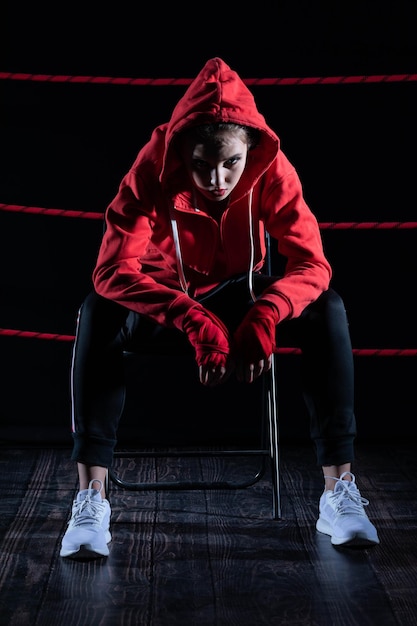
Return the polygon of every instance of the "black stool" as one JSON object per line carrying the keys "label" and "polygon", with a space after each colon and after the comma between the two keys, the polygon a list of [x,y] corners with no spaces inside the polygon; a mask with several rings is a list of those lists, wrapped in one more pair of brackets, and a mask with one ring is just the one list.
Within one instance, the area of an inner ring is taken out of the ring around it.
{"label": "black stool", "polygon": [[[244,385],[245,392],[253,395],[252,400],[259,409],[260,419],[261,443],[259,447],[253,448],[246,447],[229,449],[207,446],[190,447],[186,445],[174,446],[152,446],[152,450],[139,448],[123,450],[116,449],[114,459],[121,458],[131,459],[147,457],[152,458],[189,457],[201,458],[208,457],[259,457],[259,467],[253,475],[239,481],[219,479],[209,481],[203,480],[186,480],[128,481],[120,477],[114,467],[109,468],[107,483],[108,489],[110,480],[121,488],[134,491],[146,490],[205,489],[242,489],[253,485],[263,477],[269,465],[272,485],[272,517],[278,520],[281,516],[279,460],[279,438],[276,381],[276,359],[274,355],[271,370],[251,385]],[[133,362],[138,355],[129,352],[124,354],[126,362]],[[148,364],[150,371],[154,372],[152,357],[140,355]],[[207,394],[214,392],[205,388],[198,382],[199,388]],[[228,382],[221,386],[221,392],[227,393]],[[233,406],[233,398],[230,398],[228,406]],[[161,355],[157,355],[157,363],[161,361]],[[179,367],[183,366],[182,356],[179,362]],[[147,385],[146,379],[141,381],[141,385]],[[194,360],[190,358],[193,362],[192,367],[196,367]],[[194,372],[194,380],[198,376]],[[170,416],[174,413],[171,409]],[[126,435],[129,440],[131,435]]]}

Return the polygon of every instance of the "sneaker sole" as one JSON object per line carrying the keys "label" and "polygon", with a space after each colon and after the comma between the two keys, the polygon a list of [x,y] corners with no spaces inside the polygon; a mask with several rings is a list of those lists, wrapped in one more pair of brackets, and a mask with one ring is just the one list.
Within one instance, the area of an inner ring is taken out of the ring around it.
{"label": "sneaker sole", "polygon": [[331,541],[332,545],[351,547],[371,547],[380,543],[377,537],[372,538],[364,534],[358,533],[352,536],[346,537],[338,537],[333,535],[330,525],[325,521],[319,518],[316,523],[316,528],[318,531],[331,537]]}
{"label": "sneaker sole", "polygon": [[109,554],[109,550],[95,550],[87,546],[82,546],[76,551],[67,551],[61,550],[60,556],[64,558],[71,558],[77,560],[100,558],[107,557]]}
{"label": "sneaker sole", "polygon": [[[76,549],[71,549],[71,550],[61,547],[60,556],[64,558],[84,559],[99,558],[104,557],[109,555],[109,549],[107,545],[102,545],[101,547],[93,546],[91,544],[87,543],[81,545]],[[106,531],[106,540],[107,544],[111,542],[111,535],[110,531]]]}

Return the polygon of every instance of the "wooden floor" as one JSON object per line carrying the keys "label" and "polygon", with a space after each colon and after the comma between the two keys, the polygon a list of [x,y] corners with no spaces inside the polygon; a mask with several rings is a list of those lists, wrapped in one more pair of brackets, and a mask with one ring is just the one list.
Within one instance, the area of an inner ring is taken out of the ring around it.
{"label": "wooden floor", "polygon": [[[309,443],[281,443],[281,479],[282,519],[271,519],[272,492],[269,472],[251,487],[236,490],[126,491],[111,483],[112,539],[109,558],[81,563],[59,557],[60,541],[65,530],[72,499],[76,492],[76,477],[68,448],[1,448],[0,551],[0,624],[10,626],[134,626],[273,626],[277,625],[342,626],[414,626],[417,622],[417,459],[415,442],[372,444],[358,442],[355,471],[362,494],[371,501],[367,511],[377,527],[382,544],[368,549],[334,549],[328,537],[315,531],[318,500],[323,486]],[[197,469],[218,477],[223,472],[242,475],[252,469],[255,459],[235,461],[207,459]],[[159,475],[174,477],[180,472],[196,473],[196,460],[164,459],[157,462]],[[142,459],[137,462],[142,468],[142,478],[155,473],[154,462]],[[133,461],[125,461],[120,476],[136,475]]]}

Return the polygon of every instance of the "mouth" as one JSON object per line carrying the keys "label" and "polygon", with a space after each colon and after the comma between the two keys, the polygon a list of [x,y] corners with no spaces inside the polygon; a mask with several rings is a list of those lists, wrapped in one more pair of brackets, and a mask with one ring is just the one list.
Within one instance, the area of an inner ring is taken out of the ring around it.
{"label": "mouth", "polygon": [[227,190],[223,188],[217,188],[210,191],[211,194],[216,197],[223,197],[226,193]]}

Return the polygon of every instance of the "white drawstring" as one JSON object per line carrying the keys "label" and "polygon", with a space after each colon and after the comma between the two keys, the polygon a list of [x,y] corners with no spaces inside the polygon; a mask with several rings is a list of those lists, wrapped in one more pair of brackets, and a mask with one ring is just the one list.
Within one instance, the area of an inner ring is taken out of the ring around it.
{"label": "white drawstring", "polygon": [[253,188],[251,188],[249,196],[249,226],[250,248],[250,260],[248,278],[248,286],[252,300],[255,302],[256,301],[256,297],[253,290],[253,278],[254,256],[254,245],[253,228],[252,205]]}
{"label": "white drawstring", "polygon": [[184,270],[182,259],[177,223],[174,217],[171,214],[171,221],[174,243],[176,252],[177,262],[177,267],[179,275],[180,284],[184,292],[188,294],[189,285],[187,283]]}

